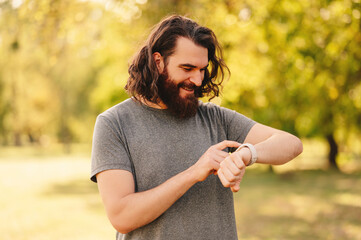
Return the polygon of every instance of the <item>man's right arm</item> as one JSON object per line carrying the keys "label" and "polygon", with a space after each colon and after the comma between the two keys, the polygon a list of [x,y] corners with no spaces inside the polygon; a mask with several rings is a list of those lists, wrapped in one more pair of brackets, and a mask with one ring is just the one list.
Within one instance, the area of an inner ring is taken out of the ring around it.
{"label": "man's right arm", "polygon": [[196,183],[204,180],[211,174],[219,169],[219,165],[229,154],[223,151],[226,147],[237,147],[241,144],[233,141],[224,141],[209,148],[195,164],[186,170],[176,175],[160,185],[152,189],[141,192],[134,192],[134,182],[132,173],[124,170],[108,170],[101,172],[96,175],[98,184],[99,191],[106,209],[109,220],[117,231],[123,233],[127,233],[151,222],[157,218],[163,213],[191,187]]}

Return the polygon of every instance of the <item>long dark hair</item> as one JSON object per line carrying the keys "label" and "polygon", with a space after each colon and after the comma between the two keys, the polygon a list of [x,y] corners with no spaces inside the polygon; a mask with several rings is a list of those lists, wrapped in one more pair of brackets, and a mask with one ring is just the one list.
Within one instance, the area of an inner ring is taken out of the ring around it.
{"label": "long dark hair", "polygon": [[159,100],[158,89],[158,80],[161,73],[158,70],[156,63],[153,58],[153,53],[158,52],[162,55],[166,67],[167,63],[167,58],[173,54],[176,46],[176,40],[180,37],[185,37],[191,40],[196,44],[208,49],[208,58],[210,71],[207,69],[201,86],[198,92],[198,97],[208,96],[211,99],[220,95],[221,85],[225,76],[225,72],[231,73],[222,58],[222,50],[213,31],[206,27],[201,26],[191,19],[177,15],[173,15],[164,19],[156,25],[142,48],[134,57],[128,69],[129,77],[125,88],[129,94],[140,100],[136,97],[141,97],[156,104]]}

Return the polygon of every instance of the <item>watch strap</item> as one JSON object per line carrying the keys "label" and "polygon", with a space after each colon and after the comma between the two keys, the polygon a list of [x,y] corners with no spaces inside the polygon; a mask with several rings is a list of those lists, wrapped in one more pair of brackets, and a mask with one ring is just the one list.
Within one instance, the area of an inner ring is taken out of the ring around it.
{"label": "watch strap", "polygon": [[251,159],[247,165],[245,166],[250,166],[256,162],[258,157],[257,154],[255,147],[251,144],[249,143],[245,143],[243,144],[239,147],[237,149],[235,152],[236,152],[245,147],[246,147],[250,150],[251,154]]}

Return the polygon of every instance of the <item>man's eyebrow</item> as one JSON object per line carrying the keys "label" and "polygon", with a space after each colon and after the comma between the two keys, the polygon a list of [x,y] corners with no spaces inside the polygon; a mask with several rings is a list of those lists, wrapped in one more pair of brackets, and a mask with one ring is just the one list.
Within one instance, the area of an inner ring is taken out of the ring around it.
{"label": "man's eyebrow", "polygon": [[[190,64],[179,64],[178,67],[184,67],[193,68],[197,68],[197,66]],[[201,69],[206,69],[209,65],[208,63],[206,66]]]}

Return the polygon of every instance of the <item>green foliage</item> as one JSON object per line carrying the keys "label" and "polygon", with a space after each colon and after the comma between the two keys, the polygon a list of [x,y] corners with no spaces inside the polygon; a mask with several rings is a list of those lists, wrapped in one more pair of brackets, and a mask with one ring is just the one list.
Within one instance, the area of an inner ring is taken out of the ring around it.
{"label": "green foliage", "polygon": [[262,5],[254,1],[247,1],[243,4],[252,17],[245,14],[248,25],[243,28],[242,36],[247,39],[247,50],[235,42],[230,44],[230,51],[234,52],[241,51],[238,62],[232,62],[232,68],[237,70],[226,90],[223,104],[247,113],[257,121],[306,137],[320,136],[328,139],[330,144],[330,163],[336,167],[335,159],[338,153],[337,142],[346,142],[352,133],[359,134],[361,129],[360,121],[361,117],[360,98],[354,94],[359,91],[361,83],[361,63],[360,1],[297,1],[283,0],[268,2]]}
{"label": "green foliage", "polygon": [[247,2],[248,7],[252,13],[249,25],[245,30],[249,37],[248,43],[252,49],[246,56],[252,65],[258,66],[258,71],[253,67],[251,71],[247,70],[248,66],[239,62],[238,69],[247,71],[239,81],[243,85],[236,89],[232,81],[225,97],[225,104],[231,106],[238,105],[249,110],[257,120],[298,134],[302,136],[325,136],[341,129],[346,131],[357,123],[360,118],[361,109],[354,93],[359,88],[361,72],[360,63],[361,53],[360,14],[360,4],[356,1],[332,1],[324,2],[284,0],[269,2],[260,9],[259,4],[253,1]]}
{"label": "green foliage", "polygon": [[126,61],[130,56],[132,48],[130,39],[124,33],[131,29],[131,25],[121,22],[117,17],[117,12],[113,9],[107,9],[105,5],[83,1],[67,1],[29,0],[27,1],[2,1],[0,15],[1,43],[0,48],[1,56],[0,65],[2,70],[0,74],[0,96],[2,100],[0,107],[0,123],[1,139],[3,143],[13,142],[18,145],[24,141],[41,142],[41,138],[48,136],[65,143],[76,141],[90,140],[95,115],[110,106],[124,99],[126,95],[122,88],[127,78],[126,73],[127,66]]}

